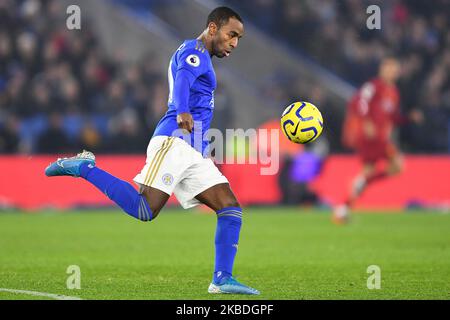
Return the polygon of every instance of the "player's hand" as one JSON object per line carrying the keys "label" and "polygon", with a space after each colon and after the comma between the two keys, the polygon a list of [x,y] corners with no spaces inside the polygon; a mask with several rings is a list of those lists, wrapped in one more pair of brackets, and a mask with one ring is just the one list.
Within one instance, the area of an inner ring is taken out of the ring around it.
{"label": "player's hand", "polygon": [[373,122],[371,121],[365,121],[363,124],[363,131],[366,137],[370,139],[374,139],[376,136],[376,128]]}
{"label": "player's hand", "polygon": [[423,123],[424,119],[424,115],[423,115],[422,111],[421,111],[417,109],[413,109],[409,114],[409,119],[413,122],[417,124],[419,124]]}
{"label": "player's hand", "polygon": [[178,115],[177,116],[177,123],[179,127],[179,128],[187,130],[190,134],[192,132],[193,126],[193,119],[191,114],[189,113],[182,113]]}

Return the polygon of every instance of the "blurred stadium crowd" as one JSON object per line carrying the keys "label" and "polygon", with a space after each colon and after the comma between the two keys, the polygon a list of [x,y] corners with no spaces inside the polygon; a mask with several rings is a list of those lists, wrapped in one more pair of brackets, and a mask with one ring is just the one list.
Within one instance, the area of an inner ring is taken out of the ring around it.
{"label": "blurred stadium crowd", "polygon": [[84,148],[99,152],[136,153],[145,150],[153,128],[166,108],[167,92],[165,76],[161,74],[151,55],[144,57],[140,63],[129,65],[123,62],[119,53],[109,57],[99,46],[97,36],[87,22],[83,20],[83,29],[70,31],[66,29],[66,9],[56,0],[0,0],[0,153],[38,153],[71,152]]}
{"label": "blurred stadium crowd", "polygon": [[[448,152],[450,148],[449,142],[450,106],[450,1],[446,0],[425,1],[421,0],[394,0],[390,1],[368,0],[280,0],[257,0],[251,1],[227,0],[226,3],[235,7],[259,27],[304,55],[311,57],[318,63],[328,68],[357,87],[376,75],[378,63],[383,56],[392,55],[399,58],[403,66],[403,72],[399,85],[403,113],[416,108],[423,112],[425,119],[424,124],[404,126],[401,130],[400,143],[408,152]],[[268,83],[267,93],[283,101],[288,101],[293,97],[305,97],[319,106],[327,106],[327,97],[323,95],[318,85],[310,87],[292,74],[286,73],[273,78]],[[366,26],[367,15],[366,8],[372,4],[380,5],[382,19],[381,30],[369,30]]]}
{"label": "blurred stadium crowd", "polygon": [[[119,53],[107,55],[98,42],[98,36],[85,20],[82,31],[67,31],[65,10],[57,0],[0,0],[0,153],[37,153],[72,152],[85,148],[96,152],[119,153],[143,153],[154,127],[166,108],[167,92],[166,75],[159,72],[158,62],[149,54],[138,63],[130,65],[124,62]],[[407,152],[449,152],[450,88],[450,3],[446,0],[423,1],[417,0],[400,1],[330,0],[258,0],[250,1],[228,0],[225,2],[241,11],[244,18],[248,18],[264,30],[357,86],[375,75],[378,62],[384,55],[397,55],[403,63],[403,75],[399,84],[404,112],[418,107],[424,113],[425,121],[420,125],[410,125],[401,129],[400,143]],[[333,105],[318,84],[309,86],[293,75],[280,71],[280,75],[270,75],[264,93],[283,105],[299,97],[321,106]],[[378,3],[382,9],[382,29],[373,31],[366,28],[366,6]],[[343,105],[325,113],[325,117],[334,117],[334,121],[330,121],[330,129],[338,132],[345,109]],[[219,111],[222,104],[226,106],[232,98],[223,91],[216,101]]]}

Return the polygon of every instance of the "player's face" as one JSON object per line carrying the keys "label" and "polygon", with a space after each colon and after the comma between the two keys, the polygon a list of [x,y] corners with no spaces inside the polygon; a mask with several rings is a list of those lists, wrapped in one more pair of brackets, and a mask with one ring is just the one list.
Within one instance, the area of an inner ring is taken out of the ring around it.
{"label": "player's face", "polygon": [[397,60],[390,59],[383,62],[381,68],[381,77],[385,79],[386,81],[390,82],[394,82],[399,78],[401,69],[400,70],[400,65]]}
{"label": "player's face", "polygon": [[221,28],[216,30],[215,34],[213,37],[213,54],[219,58],[228,57],[235,48],[237,48],[239,41],[244,33],[244,28],[242,23],[238,20],[234,18],[230,18],[227,24],[224,24]]}

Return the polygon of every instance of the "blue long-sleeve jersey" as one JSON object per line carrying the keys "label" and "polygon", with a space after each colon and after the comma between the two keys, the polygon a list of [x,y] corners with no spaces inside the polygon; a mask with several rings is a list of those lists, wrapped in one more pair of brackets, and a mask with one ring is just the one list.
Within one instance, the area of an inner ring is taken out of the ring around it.
{"label": "blue long-sleeve jersey", "polygon": [[194,39],[184,41],[182,45],[176,50],[171,59],[168,71],[169,92],[168,105],[168,110],[158,124],[153,135],[158,136],[162,135],[179,137],[183,139],[181,132],[178,127],[176,119],[178,114],[187,112],[192,114],[194,122],[194,129],[190,136],[190,145],[204,155],[210,141],[203,138],[210,126],[213,115],[214,103],[214,91],[216,88],[216,77],[212,63],[211,58],[202,41]]}

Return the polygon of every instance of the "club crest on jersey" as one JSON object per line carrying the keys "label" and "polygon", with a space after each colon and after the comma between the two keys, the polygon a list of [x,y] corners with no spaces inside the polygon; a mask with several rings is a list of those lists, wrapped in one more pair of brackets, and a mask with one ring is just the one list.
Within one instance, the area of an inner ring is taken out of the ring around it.
{"label": "club crest on jersey", "polygon": [[172,184],[173,182],[173,176],[171,174],[167,173],[162,176],[162,182],[166,185],[168,186]]}
{"label": "club crest on jersey", "polygon": [[190,65],[194,67],[198,67],[200,64],[200,60],[198,56],[193,54],[191,55],[190,55],[186,58],[186,62]]}

